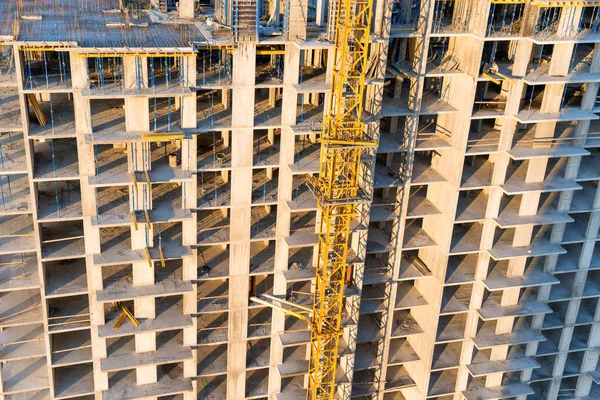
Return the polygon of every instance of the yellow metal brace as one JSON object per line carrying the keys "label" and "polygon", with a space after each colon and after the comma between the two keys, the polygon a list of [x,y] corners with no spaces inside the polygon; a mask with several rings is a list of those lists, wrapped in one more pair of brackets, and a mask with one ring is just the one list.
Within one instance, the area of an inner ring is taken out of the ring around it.
{"label": "yellow metal brace", "polygon": [[482,77],[498,85],[502,84],[501,83],[501,81],[497,79],[492,75],[488,73],[484,73],[483,72]]}
{"label": "yellow metal brace", "polygon": [[121,325],[125,319],[127,314],[121,313],[119,317],[113,326],[112,330],[117,330]]}
{"label": "yellow metal brace", "polygon": [[151,224],[150,218],[147,210],[146,209],[142,210],[144,211],[145,222],[149,231],[150,231],[152,227]]}
{"label": "yellow metal brace", "polygon": [[148,189],[150,189],[151,185],[151,183],[149,175],[147,170],[144,170],[145,177],[146,181],[147,186],[148,184]]}
{"label": "yellow metal brace", "polygon": [[134,316],[131,312],[126,305],[120,302],[113,303],[113,305],[114,309],[120,309],[121,313],[119,317],[115,323],[112,328],[112,330],[117,330],[121,326],[125,319],[125,318],[129,318],[129,319],[136,327],[139,326],[139,322]]}
{"label": "yellow metal brace", "polygon": [[600,2],[591,2],[577,1],[573,2],[565,1],[547,1],[549,2],[541,1],[532,1],[532,4],[541,7],[545,8],[554,7],[595,7],[600,6]]}
{"label": "yellow metal brace", "polygon": [[167,53],[143,53],[133,52],[129,53],[125,52],[119,53],[116,52],[112,53],[107,52],[89,53],[72,52],[71,54],[75,57],[80,57],[84,58],[91,57],[101,57],[103,58],[112,57],[133,56],[140,57],[195,57],[196,53],[185,53],[181,52]]}
{"label": "yellow metal brace", "polygon": [[13,265],[22,265],[25,263],[22,261],[11,261],[9,262],[0,262],[0,266]]}
{"label": "yellow metal brace", "polygon": [[530,0],[491,0],[490,2],[493,4],[525,4],[530,2]]}
{"label": "yellow metal brace", "polygon": [[285,54],[285,50],[279,50],[261,49],[257,49],[256,52],[257,55],[281,55]]}
{"label": "yellow metal brace", "polygon": [[41,46],[30,46],[32,47],[25,45],[18,47],[23,51],[33,52],[36,51],[68,51],[74,48],[69,47],[55,47],[45,46],[47,47]]}
{"label": "yellow metal brace", "polygon": [[28,92],[27,97],[34,111],[36,117],[40,126],[45,126],[47,122],[46,118],[42,109],[35,95],[36,94],[29,93]]}
{"label": "yellow metal brace", "polygon": [[[0,238],[7,238],[24,237],[32,237],[36,234],[32,233],[27,233],[23,234],[0,234]],[[48,242],[47,240],[46,243]]]}
{"label": "yellow metal brace", "polygon": [[[312,324],[312,322],[310,318],[300,313],[283,307],[270,302],[264,300],[258,297],[252,296],[254,297],[250,297],[250,300],[257,303],[268,306],[275,309],[279,310],[287,314]],[[290,304],[292,303],[282,301],[280,298],[275,301],[279,301],[285,304]],[[297,305],[292,305],[293,307],[297,307]]]}
{"label": "yellow metal brace", "polygon": [[146,246],[145,251],[146,258],[150,268],[154,267],[153,266],[153,264],[149,250]]}
{"label": "yellow metal brace", "polygon": [[498,85],[501,85],[501,79],[506,81],[509,83],[514,83],[515,81],[516,80],[506,75],[499,72],[491,73],[493,72],[488,72],[486,73],[482,73],[482,77]]}
{"label": "yellow metal brace", "polygon": [[165,268],[166,264],[164,254],[162,248],[163,247],[158,247],[160,259],[161,267],[164,268]]}
{"label": "yellow metal brace", "polygon": [[134,227],[134,228],[137,232],[138,228],[137,217],[135,211],[131,213],[131,217]]}
{"label": "yellow metal brace", "polygon": [[142,141],[157,142],[169,142],[175,140],[181,140],[185,138],[184,132],[171,132],[169,133],[145,133],[141,135]]}
{"label": "yellow metal brace", "polygon": [[263,294],[262,297],[264,297],[273,301],[278,302],[282,304],[287,305],[293,308],[298,308],[303,311],[309,313],[309,314],[313,312],[314,311],[310,308],[290,302],[286,300],[267,294]]}
{"label": "yellow metal brace", "polygon": [[135,172],[131,172],[130,174],[132,179],[133,186],[135,190],[138,190],[138,185],[137,178]]}

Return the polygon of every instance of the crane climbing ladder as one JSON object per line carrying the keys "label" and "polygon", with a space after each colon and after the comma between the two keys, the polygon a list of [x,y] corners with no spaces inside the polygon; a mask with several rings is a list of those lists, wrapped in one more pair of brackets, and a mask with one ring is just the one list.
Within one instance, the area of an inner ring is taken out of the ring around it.
{"label": "crane climbing ladder", "polygon": [[334,49],[334,61],[332,89],[329,95],[329,109],[324,121],[321,142],[319,175],[308,182],[317,199],[320,218],[318,250],[314,299],[312,310],[267,295],[268,301],[253,296],[252,300],[275,307],[307,321],[311,330],[308,398],[314,400],[329,400],[334,398],[336,387],[335,381],[344,307],[344,291],[348,269],[351,232],[351,222],[357,215],[357,208],[361,202],[368,202],[372,183],[365,181],[361,156],[377,147],[377,141],[369,137],[363,121],[365,82],[367,68],[372,12],[372,0],[338,0],[336,6]]}

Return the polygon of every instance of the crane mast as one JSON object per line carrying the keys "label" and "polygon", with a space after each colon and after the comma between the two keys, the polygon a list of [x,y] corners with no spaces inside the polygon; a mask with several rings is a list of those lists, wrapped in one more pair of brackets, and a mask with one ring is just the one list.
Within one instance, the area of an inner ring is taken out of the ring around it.
{"label": "crane mast", "polygon": [[352,220],[356,217],[357,205],[367,199],[361,188],[361,157],[365,149],[374,147],[377,143],[366,135],[363,119],[363,105],[372,13],[372,0],[338,0],[336,7],[332,90],[329,94],[329,111],[325,117],[321,139],[319,176],[309,182],[317,198],[320,217],[318,251],[314,299],[312,314],[309,371],[309,387],[307,398],[314,400],[333,400],[336,386],[335,381],[339,344],[342,333],[342,318],[344,307],[344,291],[348,262]]}
{"label": "crane mast", "polygon": [[368,176],[363,174],[363,154],[370,152],[377,146],[377,142],[368,134],[363,120],[365,83],[372,14],[372,0],[337,0],[335,7],[335,29],[332,88],[328,96],[329,112],[325,115],[321,139],[319,176],[307,180],[316,197],[320,218],[313,309],[267,294],[250,297],[252,301],[272,307],[307,322],[311,332],[307,400],[331,400],[335,397],[337,364],[340,339],[343,333],[342,320],[344,312],[344,291],[348,269],[351,232],[351,221],[357,217],[357,208],[359,204],[370,201],[371,185]]}

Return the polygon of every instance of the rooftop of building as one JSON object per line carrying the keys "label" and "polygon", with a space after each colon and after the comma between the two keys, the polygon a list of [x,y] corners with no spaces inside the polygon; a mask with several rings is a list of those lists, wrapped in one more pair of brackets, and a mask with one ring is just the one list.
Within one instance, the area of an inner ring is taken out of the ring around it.
{"label": "rooftop of building", "polygon": [[[0,4],[0,42],[25,44],[34,47],[38,46],[61,47],[93,52],[189,52],[203,46],[226,46],[233,45],[232,27],[218,23],[215,14],[215,8],[208,5],[197,5],[193,19],[180,18],[177,11],[159,9],[152,0],[3,0]],[[283,40],[281,29],[275,26],[272,22],[261,19],[257,27],[260,42],[264,44],[281,44]],[[322,33],[324,28],[313,26],[313,37]],[[328,43],[319,38],[318,43]]]}
{"label": "rooftop of building", "polygon": [[0,3],[0,40],[9,41],[28,42],[47,45],[86,48],[103,48],[191,48],[195,42],[201,42],[205,39],[192,21],[177,19],[177,13],[163,13],[152,8],[149,0],[141,0],[122,9],[120,0],[46,0],[42,2],[34,0],[5,0]]}

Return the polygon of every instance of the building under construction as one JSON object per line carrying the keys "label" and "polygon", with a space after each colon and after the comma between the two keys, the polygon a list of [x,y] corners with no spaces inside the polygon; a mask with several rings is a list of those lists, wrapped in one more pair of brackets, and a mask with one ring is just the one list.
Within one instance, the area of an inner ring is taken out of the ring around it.
{"label": "building under construction", "polygon": [[[303,400],[314,397],[314,359],[331,363],[333,393],[317,399],[405,400],[600,399],[600,190],[600,51],[600,2],[528,0],[372,0],[363,18],[367,32],[343,43],[335,40],[358,0],[1,0],[0,9],[0,399]],[[327,141],[341,152],[355,149],[324,138],[341,98],[354,100],[365,139],[359,143],[354,194],[338,198],[350,206],[347,218],[339,307],[318,314],[318,297],[331,295],[318,271],[332,259],[323,253],[325,207],[316,177],[324,175]],[[369,43],[355,78],[359,89],[337,91],[345,51],[361,52],[361,39]],[[329,357],[314,348],[318,317],[337,317],[340,334]]]}

